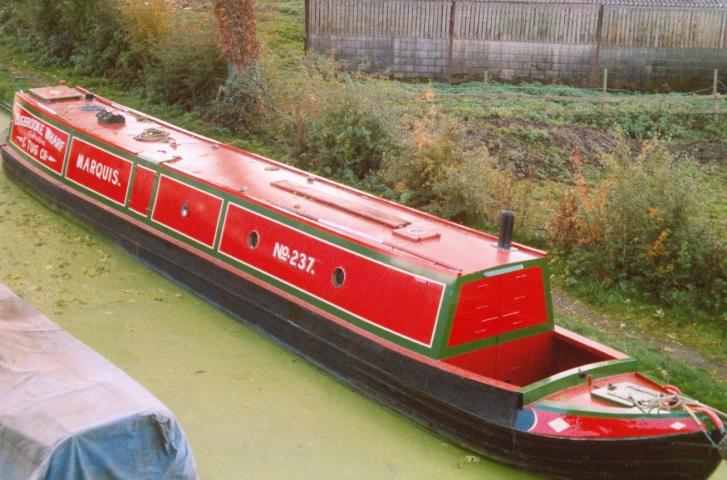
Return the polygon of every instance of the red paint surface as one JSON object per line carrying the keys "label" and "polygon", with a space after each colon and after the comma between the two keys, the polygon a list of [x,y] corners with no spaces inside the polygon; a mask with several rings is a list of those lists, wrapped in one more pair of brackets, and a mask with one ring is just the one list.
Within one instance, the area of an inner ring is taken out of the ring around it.
{"label": "red paint surface", "polygon": [[[135,155],[160,155],[176,158],[175,162],[159,166],[194,178],[217,189],[261,203],[299,212],[317,223],[317,227],[389,256],[398,261],[454,276],[503,265],[527,261],[544,257],[543,252],[523,246],[510,251],[494,248],[495,237],[444,220],[317,177],[309,183],[309,174],[291,167],[227,145],[223,145],[148,116],[135,114],[129,109],[116,105],[111,106],[126,117],[125,125],[100,126],[94,112],[84,111],[78,107],[94,105],[109,109],[110,102],[96,96],[91,102],[83,99],[58,101],[45,104],[56,113],[49,116],[100,141]],[[319,201],[276,188],[271,187],[271,183],[281,181],[314,189],[328,198],[340,198],[340,204],[354,204],[363,209],[401,218],[418,228],[440,235],[427,240],[414,241],[395,234],[393,229]],[[149,128],[157,128],[169,132],[176,145],[137,142],[133,137]],[[21,94],[22,100],[32,104],[43,104],[29,95]],[[245,186],[245,194],[239,192]]]}
{"label": "red paint surface", "polygon": [[[529,432],[554,437],[583,438],[620,438],[668,435],[698,431],[699,427],[690,417],[680,418],[669,417],[665,415],[660,417],[620,418],[612,418],[600,416],[585,416],[574,414],[568,414],[535,408],[534,411],[537,416],[537,423]],[[569,427],[557,433],[548,423],[559,418],[568,423]],[[677,422],[683,424],[684,428],[676,429],[671,426]]]}
{"label": "red paint surface", "polygon": [[[430,346],[443,289],[442,285],[384,265],[309,236],[290,227],[275,222],[236,206],[230,204],[226,217],[220,245],[221,252],[270,274],[308,293],[333,304],[369,322],[426,345]],[[336,287],[333,282],[333,272],[338,267],[342,267],[346,273],[346,280],[342,286]],[[259,245],[253,249],[248,244],[248,233],[253,230],[259,233]],[[314,263],[308,268],[311,257]],[[288,255],[280,254],[286,249]]]}
{"label": "red paint surface", "polygon": [[133,188],[129,204],[129,208],[143,215],[147,216],[154,185],[154,179],[155,175],[153,171],[137,165]]}
{"label": "red paint surface", "polygon": [[30,156],[33,160],[61,175],[68,146],[69,135],[63,131],[38,118],[16,103],[13,110],[13,120],[10,138],[11,143]]}
{"label": "red paint surface", "polygon": [[547,316],[542,271],[541,267],[532,267],[479,280],[463,285],[449,341],[449,346],[455,346],[476,340],[546,322]]}
{"label": "red paint surface", "polygon": [[[209,247],[213,247],[222,204],[222,199],[206,193],[163,175],[159,181],[159,185],[152,215],[153,220]],[[182,212],[185,205],[189,209],[185,218]]]}
{"label": "red paint surface", "polygon": [[78,138],[74,138],[71,143],[71,149],[68,164],[66,170],[66,177],[71,180],[121,205],[125,203],[128,190],[131,171],[133,164],[129,161]]}
{"label": "red paint surface", "polygon": [[540,334],[524,337],[446,359],[445,362],[481,375],[514,385],[525,386],[569,369],[614,358],[604,351],[593,351],[588,346],[573,343],[557,332],[549,331]]}

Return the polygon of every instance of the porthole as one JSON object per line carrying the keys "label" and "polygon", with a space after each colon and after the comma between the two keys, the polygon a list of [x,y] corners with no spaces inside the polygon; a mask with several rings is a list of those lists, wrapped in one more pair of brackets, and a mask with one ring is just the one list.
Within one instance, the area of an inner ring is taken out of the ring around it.
{"label": "porthole", "polygon": [[332,277],[332,281],[335,287],[341,287],[344,283],[346,279],[346,275],[345,270],[341,267],[337,267],[334,271]]}
{"label": "porthole", "polygon": [[250,248],[255,249],[259,244],[259,234],[257,231],[253,230],[248,235],[247,239],[247,243]]}

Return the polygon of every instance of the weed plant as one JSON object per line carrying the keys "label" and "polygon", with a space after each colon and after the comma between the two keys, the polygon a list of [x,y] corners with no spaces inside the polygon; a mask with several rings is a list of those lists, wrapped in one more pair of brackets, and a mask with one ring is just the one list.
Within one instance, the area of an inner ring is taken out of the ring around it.
{"label": "weed plant", "polygon": [[706,219],[704,205],[710,200],[704,195],[702,174],[694,164],[678,160],[659,142],[646,143],[638,155],[632,155],[628,145],[621,141],[620,147],[605,161],[607,172],[603,181],[590,188],[582,177],[578,177],[576,184],[562,195],[558,208],[548,225],[548,233],[551,244],[563,260],[563,269],[572,284],[582,277],[597,279],[605,288],[615,288],[624,293],[647,292],[654,299],[669,305],[697,305],[709,311],[724,315],[727,311],[727,233]]}

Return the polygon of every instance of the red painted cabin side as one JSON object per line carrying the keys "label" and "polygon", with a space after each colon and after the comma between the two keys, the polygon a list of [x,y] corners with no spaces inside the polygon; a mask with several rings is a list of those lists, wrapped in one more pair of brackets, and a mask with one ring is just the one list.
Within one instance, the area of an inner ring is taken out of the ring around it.
{"label": "red painted cabin side", "polygon": [[[314,304],[317,309],[338,311],[357,325],[370,325],[397,338],[428,349],[421,352],[474,375],[521,387],[574,367],[622,358],[604,347],[585,344],[554,329],[548,298],[547,269],[543,252],[519,245],[510,250],[497,249],[495,237],[384,200],[270,160],[196,135],[95,96],[84,98],[88,91],[61,86],[38,89],[17,97],[11,143],[40,164],[78,186],[120,206],[164,233],[175,234],[206,255],[218,255],[252,272],[260,272],[276,280],[277,288]],[[40,130],[58,139],[52,162],[42,157],[25,141],[29,138],[45,146]],[[108,125],[98,122],[96,113],[101,107],[123,113],[126,124]],[[169,139],[162,142],[140,142],[137,137],[152,127]],[[29,111],[31,107],[66,128],[55,127]],[[351,247],[327,240],[326,236],[345,239]],[[80,131],[87,139],[74,135]]]}

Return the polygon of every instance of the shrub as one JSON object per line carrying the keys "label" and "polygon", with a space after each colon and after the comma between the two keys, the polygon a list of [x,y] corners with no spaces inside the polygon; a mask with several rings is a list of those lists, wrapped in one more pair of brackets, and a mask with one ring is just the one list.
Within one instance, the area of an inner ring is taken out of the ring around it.
{"label": "shrub", "polygon": [[353,74],[341,73],[337,64],[329,59],[323,57],[309,56],[294,62],[289,59],[269,59],[260,64],[268,94],[270,120],[265,127],[266,133],[277,141],[288,153],[290,161],[304,168],[356,185],[368,179],[390,155],[395,155],[399,148],[396,125],[399,115],[397,109],[386,102],[384,90],[380,85]]}
{"label": "shrub", "polygon": [[194,16],[181,16],[155,46],[152,52],[152,59],[145,69],[144,74],[146,88],[153,99],[189,109],[210,103],[214,98],[227,75],[227,62],[222,56],[217,43],[217,30],[210,15],[199,14]]}
{"label": "shrub", "polygon": [[530,204],[530,188],[513,173],[496,169],[486,149],[467,151],[462,147],[462,129],[456,124],[442,120],[432,105],[433,95],[429,92],[419,99],[419,114],[410,134],[408,143],[401,155],[391,158],[385,165],[380,176],[397,194],[399,200],[418,208],[423,208],[435,214],[475,227],[491,227],[496,225],[501,209],[513,209],[519,213],[519,226],[523,227]]}
{"label": "shrub", "polygon": [[22,0],[18,2],[6,1],[0,3],[2,31],[20,41],[32,58],[40,58],[46,63],[75,68],[84,74],[104,75],[118,80],[127,85],[140,81],[143,66],[149,62],[152,47],[165,31],[172,17],[173,9],[166,0]]}
{"label": "shrub", "polygon": [[270,101],[264,79],[257,65],[253,63],[244,74],[229,77],[223,86],[221,92],[210,107],[208,117],[217,124],[222,126],[237,134],[243,133],[264,132],[264,128],[270,116]]}
{"label": "shrub", "polygon": [[663,145],[648,142],[638,155],[633,156],[623,144],[608,162],[606,178],[598,185],[590,189],[579,176],[576,186],[565,192],[555,213],[548,226],[549,239],[565,259],[565,272],[574,282],[580,277],[596,278],[604,285],[612,285],[624,291],[635,289],[670,305],[687,305],[692,303],[717,313],[727,307],[727,236],[702,213],[707,200],[702,192],[700,175],[695,165],[685,161],[677,162]]}
{"label": "shrub", "polygon": [[124,0],[119,3],[119,23],[122,30],[120,41],[123,45],[118,55],[115,76],[128,84],[142,79],[146,66],[154,62],[153,56],[159,52],[154,47],[168,37],[170,30],[173,26],[174,11],[170,3],[165,0]]}
{"label": "shrub", "polygon": [[350,183],[355,183],[364,179],[378,170],[386,157],[396,149],[389,126],[372,111],[361,103],[358,98],[342,98],[340,102],[332,102],[327,106],[320,117],[313,119],[307,127],[298,161],[304,168],[314,170]]}

